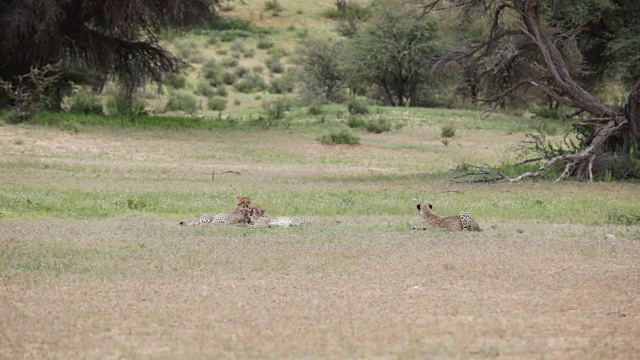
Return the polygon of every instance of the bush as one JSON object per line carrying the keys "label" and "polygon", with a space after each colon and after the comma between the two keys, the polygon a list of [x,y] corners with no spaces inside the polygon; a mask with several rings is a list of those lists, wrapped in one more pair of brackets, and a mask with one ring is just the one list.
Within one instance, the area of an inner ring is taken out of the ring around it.
{"label": "bush", "polygon": [[255,49],[251,48],[249,49],[248,49],[243,52],[243,56],[246,58],[252,58],[254,57],[256,52]]}
{"label": "bush", "polygon": [[391,131],[392,127],[390,122],[385,119],[379,118],[379,119],[367,121],[364,127],[369,132],[373,133],[378,134]]}
{"label": "bush", "polygon": [[228,30],[220,33],[219,39],[223,42],[230,42],[234,41],[238,39],[242,39],[250,37],[251,34],[247,31],[239,30]]}
{"label": "bush", "polygon": [[294,80],[290,77],[283,76],[283,77],[273,79],[270,83],[269,92],[275,94],[283,94],[292,92],[295,86]]}
{"label": "bush", "polygon": [[234,88],[239,92],[244,93],[249,93],[257,91],[262,91],[266,90],[267,86],[266,82],[262,78],[261,76],[254,74],[247,76],[234,84]]}
{"label": "bush", "polygon": [[235,52],[242,53],[245,51],[245,47],[243,43],[239,41],[234,41],[229,47],[232,52]]}
{"label": "bush", "polygon": [[[122,101],[116,96],[112,96],[107,99],[106,105],[107,111],[109,115],[139,115],[145,113],[146,109],[146,104],[142,99],[138,98],[133,98],[131,104],[122,103]],[[132,108],[127,108],[128,105]]]}
{"label": "bush", "polygon": [[264,129],[267,129],[276,126],[281,126],[286,128],[290,125],[286,118],[286,112],[290,110],[290,104],[288,99],[279,99],[262,103],[263,112],[255,119],[250,119],[250,125],[259,126]]}
{"label": "bush", "polygon": [[270,11],[275,13],[283,11],[284,9],[278,0],[268,0],[265,2],[264,9],[266,11]]}
{"label": "bush", "polygon": [[236,68],[234,73],[237,77],[241,78],[250,73],[250,70],[247,68],[243,66],[240,66]]}
{"label": "bush", "polygon": [[232,73],[226,72],[222,74],[221,78],[224,84],[229,85],[231,85],[235,83],[236,79],[236,75]]}
{"label": "bush", "polygon": [[103,107],[102,103],[100,98],[93,93],[88,91],[79,91],[73,98],[71,102],[70,111],[76,113],[93,114],[97,114],[99,115],[104,114]]}
{"label": "bush", "polygon": [[326,113],[322,105],[318,104],[311,104],[308,109],[308,113],[313,116],[323,115]]}
{"label": "bush", "polygon": [[454,127],[450,125],[446,125],[442,127],[441,133],[441,137],[446,138],[450,138],[455,136],[455,133],[456,131]]}
{"label": "bush", "polygon": [[169,74],[165,79],[164,84],[171,87],[175,89],[181,89],[185,87],[186,83],[186,78],[187,77],[182,74]]}
{"label": "bush", "polygon": [[231,58],[226,58],[221,61],[221,65],[225,67],[235,67],[239,64],[238,63],[237,59]]}
{"label": "bush", "polygon": [[320,143],[327,145],[344,144],[352,145],[356,145],[360,143],[360,138],[354,135],[347,130],[344,129],[339,131],[326,134],[322,136],[317,139]]}
{"label": "bush", "polygon": [[363,101],[358,100],[355,98],[351,98],[347,103],[347,108],[350,114],[355,115],[364,115],[369,114],[369,110],[367,104]]}
{"label": "bush", "polygon": [[210,98],[208,101],[207,105],[210,110],[215,111],[224,111],[226,108],[227,101],[226,99],[218,98]]}
{"label": "bush", "polygon": [[228,91],[227,91],[226,87],[222,86],[218,86],[216,89],[216,93],[218,96],[225,97],[228,95]]}
{"label": "bush", "polygon": [[274,44],[272,41],[263,38],[259,40],[256,46],[257,48],[261,50],[265,50],[273,48]]}
{"label": "bush", "polygon": [[213,96],[215,93],[215,89],[205,82],[199,82],[195,90],[195,94],[204,96],[209,97]]}
{"label": "bush", "polygon": [[371,17],[373,13],[371,6],[362,5],[356,2],[347,2],[344,12],[339,11],[336,7],[332,7],[324,12],[324,16],[330,19],[344,19],[355,18],[361,21],[365,21]]}
{"label": "bush", "polygon": [[351,128],[361,128],[365,126],[365,122],[364,119],[358,116],[350,116],[347,120],[347,126],[349,126]]}
{"label": "bush", "polygon": [[542,107],[544,108],[538,108],[533,111],[535,117],[541,118],[554,119],[560,119],[561,117],[560,113],[558,109],[552,109],[546,108]]}
{"label": "bush", "polygon": [[277,57],[272,57],[267,60],[266,61],[265,63],[267,67],[272,73],[276,73],[279,74],[284,72],[284,66],[282,65]]}
{"label": "bush", "polygon": [[199,107],[196,98],[190,93],[182,91],[174,93],[170,95],[169,100],[166,105],[165,108],[166,111],[183,111],[187,113],[193,113],[198,110]]}

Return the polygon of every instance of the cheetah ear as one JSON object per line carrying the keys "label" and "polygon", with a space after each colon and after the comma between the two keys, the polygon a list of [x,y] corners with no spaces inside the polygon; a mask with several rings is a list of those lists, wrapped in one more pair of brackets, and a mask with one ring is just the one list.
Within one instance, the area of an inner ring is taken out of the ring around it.
{"label": "cheetah ear", "polygon": [[432,210],[432,205],[430,204],[428,204],[430,210],[431,208]]}
{"label": "cheetah ear", "polygon": [[417,204],[417,209],[420,211],[421,204]]}

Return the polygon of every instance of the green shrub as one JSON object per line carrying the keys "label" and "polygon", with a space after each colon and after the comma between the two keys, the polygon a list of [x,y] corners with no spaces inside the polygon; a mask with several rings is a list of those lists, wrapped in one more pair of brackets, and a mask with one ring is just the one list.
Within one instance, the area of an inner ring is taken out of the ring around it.
{"label": "green shrub", "polygon": [[221,78],[224,84],[229,85],[231,85],[235,83],[236,79],[236,75],[232,73],[228,72],[226,72],[222,74]]}
{"label": "green shrub", "polygon": [[238,39],[242,39],[247,38],[251,36],[250,32],[241,30],[228,30],[220,33],[219,37],[220,41],[225,42],[230,42],[234,41]]}
{"label": "green shrub", "polygon": [[238,63],[237,59],[231,58],[226,58],[221,61],[221,65],[225,67],[235,67],[239,64]]}
{"label": "green shrub", "polygon": [[355,98],[351,98],[347,103],[347,108],[350,114],[355,115],[364,115],[369,114],[369,109],[366,103]]}
{"label": "green shrub", "polygon": [[321,104],[311,104],[308,109],[308,113],[313,116],[324,115],[326,112],[322,106]]}
{"label": "green shrub", "polygon": [[229,49],[233,52],[236,52],[241,53],[245,51],[245,47],[243,43],[239,41],[235,41],[230,45]]}
{"label": "green shrub", "polygon": [[187,113],[193,113],[197,111],[199,107],[195,96],[188,92],[183,91],[179,91],[170,95],[169,99],[165,107],[165,111],[183,111]]}
{"label": "green shrub", "polygon": [[276,13],[283,11],[284,9],[278,0],[268,0],[265,2],[264,9],[266,11],[270,11]]}
{"label": "green shrub", "polygon": [[283,94],[292,92],[295,86],[293,79],[289,77],[284,76],[282,77],[273,79],[270,84],[269,92],[275,94]]}
{"label": "green shrub", "polygon": [[200,95],[207,97],[210,97],[214,95],[216,91],[215,90],[215,89],[205,82],[199,82],[195,90],[195,94]]}
{"label": "green shrub", "polygon": [[280,62],[280,60],[276,57],[272,57],[268,59],[267,59],[265,63],[267,67],[272,73],[276,73],[279,74],[284,72],[284,67]]}
{"label": "green shrub", "polygon": [[225,97],[228,95],[228,91],[227,91],[226,87],[222,86],[218,86],[216,89],[216,93],[218,96]]}
{"label": "green shrub", "polygon": [[247,68],[243,66],[238,66],[235,70],[234,72],[237,77],[240,78],[241,78],[250,73],[250,70]]}
{"label": "green shrub", "polygon": [[560,113],[558,109],[553,109],[542,107],[543,108],[538,108],[533,111],[535,117],[541,118],[552,119],[560,119],[561,117]]}
{"label": "green shrub", "polygon": [[450,125],[446,125],[442,127],[441,132],[441,137],[444,138],[450,138],[455,136],[456,131],[454,127]]}
{"label": "green shrub", "polygon": [[71,100],[70,112],[78,113],[91,114],[104,114],[102,102],[100,98],[93,93],[88,91],[79,91]]}
{"label": "green shrub", "polygon": [[123,102],[119,97],[115,96],[110,96],[106,102],[106,108],[109,115],[138,115],[146,113],[146,106],[145,102],[141,99],[136,97],[132,99],[131,103]]}
{"label": "green shrub", "polygon": [[322,136],[317,139],[320,143],[327,145],[345,144],[352,145],[356,145],[360,143],[360,138],[354,135],[347,130],[344,129],[337,131],[326,134]]}
{"label": "green shrub", "polygon": [[380,118],[378,119],[373,119],[366,122],[365,126],[364,126],[367,131],[373,133],[378,134],[391,131],[392,129],[391,123],[388,120]]}
{"label": "green shrub", "polygon": [[186,85],[186,76],[182,74],[177,74],[173,73],[166,76],[164,83],[166,85],[171,87],[175,89],[181,89],[185,87]]}
{"label": "green shrub", "polygon": [[226,99],[218,98],[210,98],[208,101],[207,105],[210,110],[215,111],[224,111],[226,108],[227,101]]}
{"label": "green shrub", "polygon": [[274,44],[272,41],[262,38],[258,41],[256,47],[261,50],[265,50],[273,48]]}
{"label": "green shrub", "polygon": [[264,129],[271,128],[277,126],[288,128],[290,124],[286,117],[286,112],[290,110],[290,103],[288,99],[278,99],[262,103],[263,110],[258,117],[254,119],[250,119],[249,124],[254,126],[258,126]]}
{"label": "green shrub", "polygon": [[215,59],[211,59],[209,60],[203,64],[203,68],[206,69],[214,69],[218,67],[218,65]]}
{"label": "green shrub", "polygon": [[362,117],[358,116],[350,116],[347,120],[346,124],[351,128],[360,128],[364,127],[366,122],[365,121]]}
{"label": "green shrub", "polygon": [[266,90],[267,86],[266,82],[262,78],[262,77],[256,74],[251,74],[242,79],[238,81],[234,84],[234,88],[239,92],[244,93],[249,93],[257,91],[262,91]]}
{"label": "green shrub", "polygon": [[246,49],[243,53],[243,56],[246,58],[252,58],[254,57],[256,52],[255,49],[251,48],[250,49]]}
{"label": "green shrub", "polygon": [[356,2],[347,2],[344,12],[340,11],[335,7],[330,7],[332,8],[326,10],[323,15],[330,19],[344,19],[355,18],[361,21],[365,21],[371,17],[373,13],[371,6],[362,5]]}

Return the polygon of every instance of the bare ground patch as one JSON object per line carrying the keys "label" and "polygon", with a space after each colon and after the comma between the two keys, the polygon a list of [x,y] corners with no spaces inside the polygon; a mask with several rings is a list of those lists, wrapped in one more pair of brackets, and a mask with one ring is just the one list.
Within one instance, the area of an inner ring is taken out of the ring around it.
{"label": "bare ground patch", "polygon": [[[640,243],[627,227],[506,224],[479,234],[415,231],[385,227],[387,223],[403,221],[397,217],[353,217],[340,224],[331,219],[317,219],[324,225],[302,229],[273,229],[258,231],[240,227],[177,227],[173,221],[135,217],[102,221],[3,221],[0,225],[1,276],[0,281],[0,358],[62,357],[69,358],[161,357],[270,358],[458,358],[633,358],[640,350],[640,298],[637,293],[640,286]],[[614,231],[620,234],[615,240],[605,236]]]}

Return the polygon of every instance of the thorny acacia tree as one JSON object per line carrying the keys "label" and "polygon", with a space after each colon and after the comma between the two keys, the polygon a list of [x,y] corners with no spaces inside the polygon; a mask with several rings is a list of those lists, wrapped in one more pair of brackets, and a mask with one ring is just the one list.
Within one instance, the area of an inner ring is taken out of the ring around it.
{"label": "thorny acacia tree", "polygon": [[51,64],[62,62],[63,67],[80,64],[97,73],[112,76],[119,81],[125,99],[130,99],[135,89],[149,81],[160,82],[165,74],[180,71],[186,64],[159,46],[157,35],[165,28],[184,28],[211,18],[216,0],[126,0],[0,0],[0,79],[15,86],[31,72]]}
{"label": "thorny acacia tree", "polygon": [[640,79],[636,79],[629,95],[625,111],[604,103],[575,81],[576,72],[580,70],[580,54],[570,40],[570,35],[549,26],[543,19],[544,6],[554,0],[457,0],[452,1],[434,0],[414,0],[423,15],[438,9],[459,8],[461,16],[468,18],[485,18],[489,23],[489,30],[483,40],[476,44],[471,44],[462,51],[450,55],[449,59],[465,64],[465,74],[467,83],[475,84],[485,81],[502,90],[479,99],[496,104],[518,91],[531,91],[541,93],[559,103],[576,109],[574,116],[580,113],[589,113],[591,118],[578,120],[575,125],[591,127],[592,131],[583,148],[576,152],[553,157],[535,172],[525,173],[510,181],[519,181],[525,178],[539,176],[552,166],[564,164],[564,170],[557,180],[575,176],[577,180],[592,179],[594,162],[598,156],[614,152],[628,155],[634,152],[640,140]]}

